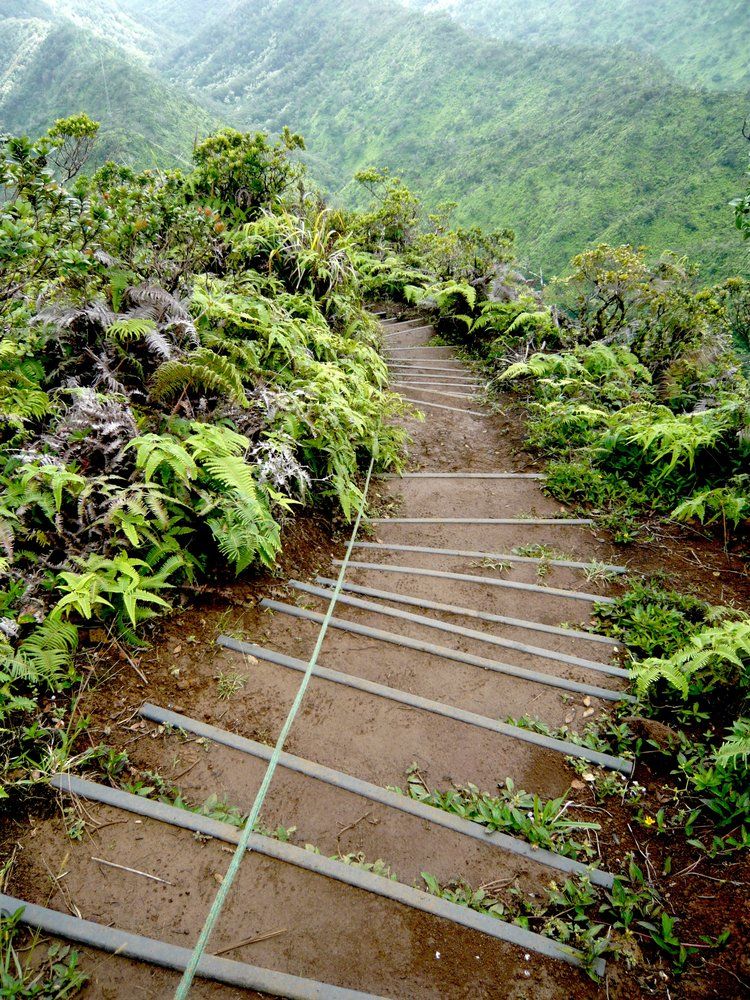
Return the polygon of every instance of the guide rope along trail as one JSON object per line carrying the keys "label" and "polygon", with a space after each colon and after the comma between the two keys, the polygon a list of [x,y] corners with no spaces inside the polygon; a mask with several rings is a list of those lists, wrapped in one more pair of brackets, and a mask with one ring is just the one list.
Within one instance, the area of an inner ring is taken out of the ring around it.
{"label": "guide rope along trail", "polygon": [[175,1000],[184,1000],[188,995],[199,964],[236,878],[243,858],[249,847],[257,821],[264,803],[290,731],[301,706],[315,668],[344,580],[346,570],[363,516],[377,453],[377,432],[357,515],[328,607],[320,628],[313,651],[295,697],[280,732],[260,786],[247,818],[228,869],[220,885],[185,970],[175,993]]}

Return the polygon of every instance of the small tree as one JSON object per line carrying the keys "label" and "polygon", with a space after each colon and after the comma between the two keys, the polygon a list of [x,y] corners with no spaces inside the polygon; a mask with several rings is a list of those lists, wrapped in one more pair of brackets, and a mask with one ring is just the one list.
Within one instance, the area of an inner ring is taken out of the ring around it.
{"label": "small tree", "polygon": [[193,157],[196,166],[191,178],[195,192],[212,200],[213,207],[225,214],[241,214],[248,219],[255,219],[262,210],[278,208],[286,191],[299,178],[303,167],[291,159],[289,154],[294,150],[305,148],[303,137],[285,127],[278,141],[273,143],[265,132],[243,133],[231,128],[225,128],[195,146]]}
{"label": "small tree", "polygon": [[572,307],[577,313],[584,341],[623,342],[655,376],[659,376],[688,351],[700,344],[707,346],[721,341],[727,331],[725,315],[720,300],[709,290],[695,291],[697,269],[685,259],[667,253],[654,263],[648,261],[645,248],[636,249],[628,245],[612,247],[603,244],[574,258],[573,272],[564,284],[574,295]]}
{"label": "small tree", "polygon": [[355,181],[363,186],[373,197],[375,203],[357,218],[357,230],[369,250],[388,246],[402,252],[413,240],[418,226],[420,212],[420,200],[408,189],[400,177],[392,176],[387,168],[381,169],[372,168],[355,173]]}
{"label": "small tree", "polygon": [[52,149],[50,158],[60,172],[63,185],[78,174],[91,155],[101,125],[84,114],[78,114],[65,118],[58,119],[47,134],[52,141]]}
{"label": "small tree", "polygon": [[514,258],[514,232],[509,229],[486,231],[477,226],[467,228],[454,226],[453,216],[457,207],[456,203],[449,202],[439,205],[436,211],[427,216],[428,229],[415,242],[428,267],[441,277],[480,283],[487,286],[502,266],[510,264]]}

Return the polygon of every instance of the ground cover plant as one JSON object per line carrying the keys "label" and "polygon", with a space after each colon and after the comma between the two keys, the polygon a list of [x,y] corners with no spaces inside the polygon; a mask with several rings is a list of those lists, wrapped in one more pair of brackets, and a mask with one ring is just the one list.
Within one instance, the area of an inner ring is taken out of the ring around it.
{"label": "ground cover plant", "polygon": [[279,551],[281,526],[297,507],[315,502],[350,519],[360,501],[359,470],[374,454],[379,469],[398,463],[404,435],[393,421],[403,406],[387,389],[385,366],[377,351],[377,326],[365,308],[357,235],[349,222],[314,196],[299,194],[302,170],[293,155],[303,140],[287,131],[278,139],[225,129],[196,145],[192,170],[140,172],[110,162],[95,172],[80,172],[96,142],[98,125],[82,115],[57,122],[42,138],[6,137],[0,151],[4,199],[0,213],[0,641],[3,658],[0,694],[3,752],[3,792],[6,798],[58,766],[74,736],[63,694],[76,690],[82,675],[74,655],[106,634],[115,642],[138,645],[149,620],[180,602],[183,591],[207,576],[273,563]]}

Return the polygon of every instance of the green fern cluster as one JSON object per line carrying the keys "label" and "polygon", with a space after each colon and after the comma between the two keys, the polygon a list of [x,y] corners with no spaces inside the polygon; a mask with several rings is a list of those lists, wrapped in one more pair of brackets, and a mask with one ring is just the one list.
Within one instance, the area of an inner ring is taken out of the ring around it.
{"label": "green fern cluster", "polygon": [[732,766],[743,764],[747,765],[750,761],[750,718],[741,718],[734,723],[726,738],[716,752],[716,764],[721,767]]}
{"label": "green fern cluster", "polygon": [[[303,465],[310,468],[313,480],[325,481],[348,517],[360,496],[356,481],[362,458],[376,450],[382,468],[398,461],[405,435],[392,424],[404,408],[397,397],[387,392],[387,370],[373,345],[374,333],[363,315],[340,331],[334,331],[315,300],[285,293],[263,301],[256,283],[213,280],[197,286],[194,298],[200,335],[210,336],[214,351],[231,355],[240,379],[262,378],[264,386],[276,393],[269,401],[273,414],[268,426],[270,434],[294,442]],[[239,344],[253,366],[252,370],[238,354]]]}
{"label": "green fern cluster", "polygon": [[377,300],[392,300],[400,302],[414,302],[423,290],[430,282],[430,276],[425,270],[408,264],[402,257],[392,254],[387,254],[381,257],[365,251],[359,251],[355,256],[356,265],[360,274],[364,291],[371,298]]}
{"label": "green fern cluster", "polygon": [[186,355],[183,359],[167,361],[160,365],[154,374],[149,388],[151,397],[158,402],[167,402],[190,390],[197,392],[225,396],[245,408],[249,405],[243,383],[243,375],[235,360],[207,347],[202,347]]}
{"label": "green fern cluster", "polygon": [[28,355],[25,349],[15,340],[8,338],[0,341],[0,423],[6,423],[20,431],[26,422],[40,419],[52,412],[54,404],[48,393],[40,387],[40,381],[44,374],[44,370],[40,363]]}
{"label": "green fern cluster", "polygon": [[750,753],[750,717],[746,714],[750,696],[750,617],[734,613],[717,624],[699,631],[683,646],[670,656],[647,659],[635,665],[633,675],[638,693],[642,697],[652,695],[654,689],[661,685],[676,691],[684,702],[692,701],[698,703],[713,695],[732,699],[740,713],[723,742],[715,751],[714,759],[717,767],[738,767],[747,763]]}
{"label": "green fern cluster", "polygon": [[620,346],[597,343],[589,346],[579,346],[565,353],[536,353],[527,360],[512,364],[501,374],[500,381],[533,380],[537,397],[549,403],[584,403],[609,410],[615,407],[623,406],[637,399],[648,398],[651,376],[647,370],[630,351]]}
{"label": "green fern cluster", "polygon": [[198,145],[194,170],[138,173],[111,163],[71,183],[59,179],[49,155],[55,137],[7,140],[0,151],[4,192],[0,207],[3,260],[0,303],[0,718],[35,714],[41,689],[63,692],[73,681],[77,628],[101,622],[111,636],[139,644],[152,617],[171,610],[182,587],[210,571],[242,571],[258,564],[272,566],[280,553],[282,524],[297,503],[326,502],[351,517],[360,501],[361,472],[374,454],[380,468],[397,467],[406,435],[396,424],[406,407],[388,391],[388,373],[378,350],[380,332],[363,299],[372,281],[426,283],[418,267],[384,264],[381,248],[368,247],[356,218],[308,197],[287,196],[303,170],[290,156],[303,142],[288,132],[280,142],[227,130]]}
{"label": "green fern cluster", "polygon": [[33,629],[28,636],[15,647],[0,634],[0,657],[2,661],[0,668],[0,724],[15,713],[31,711],[37,706],[32,694],[38,689],[55,692],[75,678],[73,660],[78,644],[78,630],[74,624],[49,618]]}
{"label": "green fern cluster", "polygon": [[705,693],[718,685],[724,688],[750,692],[750,617],[740,616],[703,630],[692,636],[689,643],[669,657],[647,659],[635,667],[633,673],[639,694],[646,694],[657,681],[663,680],[677,690],[684,700],[692,693]]}
{"label": "green fern cluster", "polygon": [[678,468],[693,470],[699,457],[716,451],[725,436],[733,428],[737,404],[731,403],[715,409],[676,415],[666,407],[638,405],[618,411],[608,422],[608,433],[601,443],[601,451],[614,455],[620,452],[635,453],[643,463],[658,470],[658,476],[662,479]]}

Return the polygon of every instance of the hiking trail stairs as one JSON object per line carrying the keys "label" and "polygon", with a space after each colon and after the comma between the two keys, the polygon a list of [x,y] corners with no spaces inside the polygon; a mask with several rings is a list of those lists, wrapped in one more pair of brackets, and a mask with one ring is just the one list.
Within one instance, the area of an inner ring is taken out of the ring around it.
{"label": "hiking trail stairs", "polygon": [[[433,329],[423,320],[382,320],[384,351],[391,369],[392,387],[424,414],[424,423],[408,417],[413,472],[379,478],[379,512],[357,539],[308,695],[275,778],[263,818],[281,818],[321,850],[263,833],[253,834],[240,879],[195,984],[195,996],[219,982],[239,991],[291,997],[498,997],[497,981],[538,983],[538,996],[552,995],[558,964],[581,965],[580,952],[551,938],[438,897],[424,889],[420,871],[488,886],[514,885],[536,893],[552,880],[584,872],[596,886],[612,887],[611,874],[441,810],[397,791],[412,764],[432,788],[473,783],[488,792],[508,779],[527,791],[563,795],[570,782],[568,756],[628,774],[631,762],[579,745],[572,737],[611,702],[627,697],[627,672],[616,663],[613,641],[589,628],[594,603],[609,600],[606,582],[626,571],[612,562],[588,519],[574,518],[544,494],[538,472],[498,467],[498,456],[513,458],[484,396],[482,381],[448,347],[430,345]],[[158,869],[146,846],[155,828],[166,829],[171,853],[154,880],[122,881],[132,901],[117,907],[112,890],[90,920],[48,907],[28,904],[24,920],[48,933],[171,970],[184,969],[193,942],[179,925],[186,889],[200,925],[222,873],[204,859],[208,837],[218,850],[238,844],[239,828],[224,820],[63,773],[52,782],[68,802],[99,804],[98,824],[138,823],[139,838],[118,841],[118,862],[129,870]],[[271,743],[303,672],[335,584],[332,573],[308,580],[289,580],[282,599],[262,600],[275,643],[222,634],[218,663],[245,676],[246,694],[267,716]],[[146,702],[139,712],[151,735],[162,734],[166,755],[192,741],[202,748],[198,769],[186,778],[191,802],[214,794],[245,810],[251,801],[272,751],[271,745],[165,706]],[[102,879],[99,860],[77,859],[69,884]],[[350,863],[357,852],[392,865],[396,879]],[[130,902],[159,913],[164,935],[142,934],[155,922],[130,915]],[[242,931],[260,926],[280,929],[253,939]],[[526,724],[526,715],[543,722],[555,736]],[[2,909],[14,911],[22,902],[4,895]]]}

